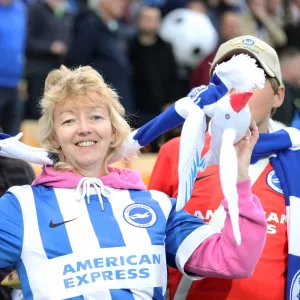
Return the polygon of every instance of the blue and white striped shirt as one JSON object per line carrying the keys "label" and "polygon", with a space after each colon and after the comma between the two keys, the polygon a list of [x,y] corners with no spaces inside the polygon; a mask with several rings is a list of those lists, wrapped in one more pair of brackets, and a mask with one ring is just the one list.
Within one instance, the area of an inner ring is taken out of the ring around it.
{"label": "blue and white striped shirt", "polygon": [[93,193],[90,197],[90,202],[76,199],[75,189],[45,187],[45,185],[14,187],[0,199],[0,267],[16,266],[19,274],[25,299],[45,299],[57,300],[61,299],[110,300],[164,299],[167,279],[166,263],[184,272],[184,265],[194,251],[213,231],[200,220],[184,211],[175,212],[175,200],[158,191],[121,190],[109,188],[109,196],[102,197],[103,210],[99,202],[99,194]]}

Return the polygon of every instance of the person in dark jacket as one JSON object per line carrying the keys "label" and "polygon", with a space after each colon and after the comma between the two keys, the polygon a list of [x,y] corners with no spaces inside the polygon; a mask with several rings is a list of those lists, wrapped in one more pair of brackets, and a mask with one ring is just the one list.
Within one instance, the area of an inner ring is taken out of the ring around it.
{"label": "person in dark jacket", "polygon": [[29,6],[28,27],[28,35],[26,53],[27,62],[26,65],[26,75],[28,83],[28,97],[25,108],[25,118],[37,120],[40,116],[40,112],[37,104],[42,94],[45,79],[47,75],[52,69],[57,68],[64,62],[64,58],[68,50],[70,42],[72,23],[73,19],[71,14],[67,12],[67,4],[66,0],[47,0],[44,2],[37,2]]}
{"label": "person in dark jacket", "polygon": [[[157,7],[142,6],[137,17],[137,35],[130,41],[128,49],[130,60],[132,64],[133,72],[134,76],[135,106],[137,110],[137,125],[140,127],[160,113],[163,106],[167,103],[171,103],[177,100],[183,95],[179,95],[178,83],[177,68],[171,45],[160,38],[158,34],[161,18],[160,11]],[[152,146],[154,152],[158,151],[157,143],[155,142]]]}
{"label": "person in dark jacket", "polygon": [[94,0],[89,3],[90,10],[78,15],[75,20],[73,35],[73,42],[67,57],[66,65],[71,66],[89,65],[96,69],[112,87],[116,90],[120,97],[121,103],[125,107],[126,111],[133,112],[131,70],[125,47],[125,43],[121,34],[121,27],[118,21],[123,15],[125,11],[125,6],[126,2],[122,0]]}

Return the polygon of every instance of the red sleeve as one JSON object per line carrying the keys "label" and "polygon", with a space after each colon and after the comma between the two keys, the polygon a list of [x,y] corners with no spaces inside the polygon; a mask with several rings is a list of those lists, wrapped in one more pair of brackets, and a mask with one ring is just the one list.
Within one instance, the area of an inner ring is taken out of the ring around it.
{"label": "red sleeve", "polygon": [[177,173],[178,166],[179,148],[179,144],[180,138],[174,138],[162,146],[158,154],[156,162],[154,166],[148,186],[148,190],[157,190],[163,192],[171,197],[177,197],[178,183],[178,171]]}

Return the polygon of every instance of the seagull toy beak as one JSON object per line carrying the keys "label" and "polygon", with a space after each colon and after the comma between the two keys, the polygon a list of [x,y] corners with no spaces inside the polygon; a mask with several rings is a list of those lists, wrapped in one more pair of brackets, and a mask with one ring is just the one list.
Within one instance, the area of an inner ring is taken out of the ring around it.
{"label": "seagull toy beak", "polygon": [[233,110],[238,113],[245,107],[248,102],[250,98],[253,94],[252,92],[244,92],[246,93],[241,93],[231,94],[230,97],[230,104]]}

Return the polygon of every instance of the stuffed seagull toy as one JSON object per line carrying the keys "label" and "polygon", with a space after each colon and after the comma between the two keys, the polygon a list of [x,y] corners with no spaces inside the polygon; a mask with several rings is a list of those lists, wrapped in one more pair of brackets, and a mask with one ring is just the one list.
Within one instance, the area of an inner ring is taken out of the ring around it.
{"label": "stuffed seagull toy", "polygon": [[[192,90],[189,96],[195,102],[187,107],[189,111],[183,126],[180,142],[179,163],[178,167],[179,181],[178,196],[176,206],[177,210],[181,209],[191,197],[193,185],[198,171],[204,171],[208,165],[219,164],[221,185],[223,193],[228,202],[228,208],[232,224],[234,235],[237,243],[241,244],[241,238],[238,220],[238,197],[236,185],[237,181],[237,158],[234,145],[244,137],[250,125],[251,115],[247,102],[252,95],[251,91],[263,88],[265,83],[265,78],[263,70],[256,67],[255,60],[244,55],[240,55],[232,58],[228,63],[223,63],[216,67],[215,73],[228,86],[235,89],[238,93],[223,96],[219,101],[205,107],[201,110],[195,105],[197,97],[201,100],[203,87]],[[205,137],[205,118],[204,113],[211,118],[209,130],[211,137],[210,149],[202,159],[201,154],[204,145]],[[235,72],[238,67],[239,76]],[[243,68],[246,72],[240,72]]]}
{"label": "stuffed seagull toy", "polygon": [[[229,155],[232,160],[236,159],[233,145],[244,136],[250,124],[250,117],[245,118],[241,108],[236,111],[237,99],[243,103],[249,98],[249,94],[235,98],[224,95],[234,88],[238,92],[246,92],[264,87],[265,78],[263,70],[257,67],[255,59],[245,54],[240,54],[217,66],[208,86],[202,86],[194,89],[185,97],[177,101],[164,112],[138,129],[132,132],[124,142],[119,152],[108,163],[113,163],[122,159],[146,145],[163,133],[183,123],[183,128],[181,136],[179,162],[179,189],[176,209],[180,210],[190,198],[193,186],[198,170],[203,170],[210,164],[216,162],[222,164],[224,155]],[[26,160],[33,163],[45,165],[51,165],[55,163],[47,149],[31,147],[19,142],[20,134],[14,137],[0,133],[0,155]],[[212,118],[212,137],[211,152],[201,159],[201,154],[205,140],[206,120],[206,115]],[[221,180],[223,191],[231,190],[230,194],[224,193],[228,198],[229,203],[236,203],[233,183],[234,179],[230,184],[231,188],[227,187],[227,183]],[[231,121],[240,118],[240,122],[217,122],[224,112],[232,117]],[[215,153],[220,153],[220,160],[215,158]],[[242,106],[247,112],[247,104]],[[237,241],[239,241],[238,234],[235,234]],[[231,108],[231,111],[225,111]],[[230,197],[234,198],[232,202]]]}

